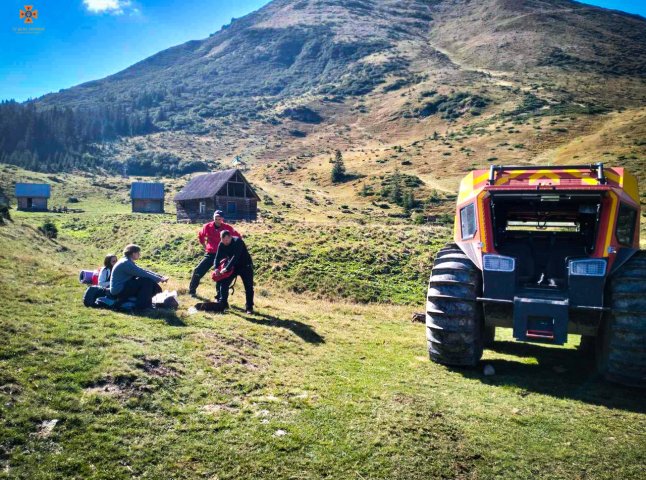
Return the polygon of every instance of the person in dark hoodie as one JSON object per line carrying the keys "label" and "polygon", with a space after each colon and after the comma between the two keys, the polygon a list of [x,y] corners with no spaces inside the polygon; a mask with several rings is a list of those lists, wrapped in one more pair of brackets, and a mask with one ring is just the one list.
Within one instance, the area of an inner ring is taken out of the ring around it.
{"label": "person in dark hoodie", "polygon": [[[221,241],[218,248],[214,264],[215,271],[219,273],[225,273],[233,268],[233,275],[218,282],[217,286],[218,302],[223,303],[224,310],[229,307],[228,302],[229,289],[233,281],[237,276],[241,277],[245,289],[246,301],[245,309],[247,314],[253,314],[254,305],[253,265],[251,257],[244,242],[241,238],[232,236],[230,232],[225,230],[221,232]],[[227,259],[224,267],[220,270],[220,264],[223,259]]]}
{"label": "person in dark hoodie", "polygon": [[137,245],[131,244],[126,246],[123,252],[124,257],[117,262],[112,269],[112,274],[110,280],[110,294],[122,301],[132,297],[136,297],[135,310],[144,310],[152,308],[152,299],[154,295],[162,291],[158,284],[167,282],[169,278],[137,266],[135,262],[141,257],[141,248]]}

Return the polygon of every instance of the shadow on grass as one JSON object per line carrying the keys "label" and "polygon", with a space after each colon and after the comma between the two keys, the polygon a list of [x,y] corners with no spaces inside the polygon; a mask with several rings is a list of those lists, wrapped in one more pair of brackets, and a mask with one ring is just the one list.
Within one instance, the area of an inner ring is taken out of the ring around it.
{"label": "shadow on grass", "polygon": [[160,319],[165,321],[167,325],[175,327],[182,327],[186,326],[185,322],[178,316],[176,310],[166,309],[156,309],[148,311],[134,314],[133,315],[147,318],[152,319]]}
{"label": "shadow on grass", "polygon": [[366,175],[357,173],[346,173],[341,180],[341,183],[343,183],[358,180],[366,177]]}
{"label": "shadow on grass", "polygon": [[[553,348],[524,343],[507,341],[497,341],[491,348],[494,352],[525,358],[535,358],[537,363],[529,364],[507,359],[489,359],[482,362],[478,369],[455,369],[467,378],[477,379],[484,383],[496,386],[513,386],[523,389],[521,395],[536,393],[548,395],[559,398],[577,400],[582,402],[641,413],[646,413],[646,404],[643,400],[643,391],[606,382],[596,373],[594,358],[589,351]],[[491,364],[496,370],[495,376],[484,376],[481,369],[484,364]]]}
{"label": "shadow on grass", "polygon": [[230,312],[252,323],[260,325],[282,328],[289,330],[308,343],[317,344],[325,343],[324,338],[320,335],[309,325],[299,321],[284,319],[274,316],[265,314],[257,313],[251,315],[243,314],[244,310],[237,307],[232,307]]}
{"label": "shadow on grass", "polygon": [[213,301],[213,297],[200,295],[201,294],[196,294],[194,298],[199,300],[203,302],[209,302]]}

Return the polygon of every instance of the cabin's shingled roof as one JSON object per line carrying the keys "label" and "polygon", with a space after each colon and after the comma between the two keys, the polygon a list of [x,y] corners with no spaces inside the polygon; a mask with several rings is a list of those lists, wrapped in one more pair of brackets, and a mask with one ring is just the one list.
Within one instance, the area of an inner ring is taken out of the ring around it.
{"label": "cabin's shingled roof", "polygon": [[[175,201],[196,200],[214,197],[227,182],[239,171],[234,168],[198,176],[190,180],[186,186],[174,197]],[[252,192],[257,196],[250,186]]]}

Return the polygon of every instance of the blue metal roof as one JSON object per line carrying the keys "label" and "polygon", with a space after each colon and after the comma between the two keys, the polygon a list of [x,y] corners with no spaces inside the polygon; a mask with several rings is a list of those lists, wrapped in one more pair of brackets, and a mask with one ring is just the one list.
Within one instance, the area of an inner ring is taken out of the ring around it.
{"label": "blue metal roof", "polygon": [[46,184],[24,183],[16,183],[15,188],[16,197],[41,197],[50,198],[50,185]]}
{"label": "blue metal roof", "polygon": [[164,199],[164,183],[133,182],[131,188],[131,199]]}

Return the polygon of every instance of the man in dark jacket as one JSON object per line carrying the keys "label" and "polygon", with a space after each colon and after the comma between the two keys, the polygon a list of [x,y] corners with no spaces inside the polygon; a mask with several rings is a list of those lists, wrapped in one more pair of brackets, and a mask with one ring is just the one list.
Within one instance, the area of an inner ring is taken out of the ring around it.
{"label": "man in dark jacket", "polygon": [[[233,275],[217,283],[218,295],[218,301],[222,303],[225,309],[228,308],[228,298],[230,286],[236,276],[240,276],[245,287],[246,301],[246,313],[253,314],[254,298],[253,271],[253,265],[251,257],[244,242],[241,238],[232,236],[230,232],[226,231],[221,231],[221,242],[218,249],[215,260],[214,265],[216,272],[225,273],[233,268]],[[224,267],[220,270],[220,264],[223,259],[227,259]]]}
{"label": "man in dark jacket", "polygon": [[205,249],[205,255],[193,272],[189,287],[189,294],[195,297],[201,278],[213,267],[215,258],[220,242],[220,235],[222,231],[228,231],[233,237],[240,237],[240,235],[232,226],[224,223],[223,212],[218,210],[214,212],[213,221],[204,225],[198,234],[198,239],[200,243]]}

